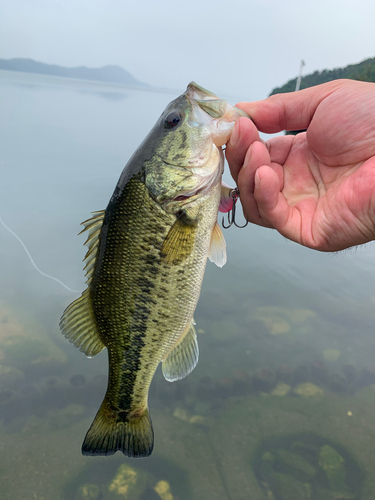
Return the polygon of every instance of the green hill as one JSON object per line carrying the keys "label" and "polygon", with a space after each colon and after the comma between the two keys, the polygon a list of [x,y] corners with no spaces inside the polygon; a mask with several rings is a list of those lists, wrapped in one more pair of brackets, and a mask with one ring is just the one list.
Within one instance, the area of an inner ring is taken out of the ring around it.
{"label": "green hill", "polygon": [[[362,81],[375,82],[375,58],[369,58],[357,64],[349,65],[344,68],[339,68],[331,70],[316,71],[313,73],[302,77],[301,82],[300,89],[307,88],[334,80],[344,78]],[[273,89],[270,95],[281,93],[292,92],[295,90],[297,78],[294,78],[282,86]]]}

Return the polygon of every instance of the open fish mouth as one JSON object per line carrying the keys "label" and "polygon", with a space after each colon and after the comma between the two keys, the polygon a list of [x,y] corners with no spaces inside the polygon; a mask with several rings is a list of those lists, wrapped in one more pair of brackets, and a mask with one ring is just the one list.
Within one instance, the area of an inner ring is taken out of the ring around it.
{"label": "open fish mouth", "polygon": [[186,92],[187,95],[190,100],[194,100],[199,107],[207,113],[214,118],[220,118],[224,116],[227,109],[227,102],[225,99],[221,99],[213,93],[202,87],[195,82],[191,82],[188,86]]}
{"label": "open fish mouth", "polygon": [[226,143],[230,136],[231,131],[236,120],[240,117],[249,117],[244,111],[229,104],[225,99],[221,99],[213,93],[202,87],[195,82],[191,82],[188,86],[185,94],[192,104],[195,111],[193,114],[192,123],[210,123],[212,127],[212,138],[214,143],[217,147],[221,147]]}

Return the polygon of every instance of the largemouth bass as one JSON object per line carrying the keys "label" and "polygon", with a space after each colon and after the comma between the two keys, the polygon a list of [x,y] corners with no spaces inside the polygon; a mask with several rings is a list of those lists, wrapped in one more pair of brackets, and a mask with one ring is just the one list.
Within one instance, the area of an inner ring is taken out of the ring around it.
{"label": "largemouth bass", "polygon": [[245,113],[192,82],[184,93],[169,104],[151,131],[125,167],[105,211],[94,212],[92,218],[83,223],[88,232],[86,262],[87,288],[80,297],[67,307],[60,322],[63,335],[86,355],[92,357],[107,347],[109,359],[109,380],[104,400],[83,442],[82,451],[83,455],[110,455],[120,450],[129,457],[145,457],[152,453],[154,437],[148,406],[148,390],[157,367],[162,361],[162,371],[168,382],[182,379],[194,369],[198,360],[198,346],[193,316],[200,293],[207,257],[221,267],[226,261],[225,241],[217,219],[220,201],[227,211],[231,206],[229,190],[221,186],[224,160],[221,146],[226,143],[236,120]]}

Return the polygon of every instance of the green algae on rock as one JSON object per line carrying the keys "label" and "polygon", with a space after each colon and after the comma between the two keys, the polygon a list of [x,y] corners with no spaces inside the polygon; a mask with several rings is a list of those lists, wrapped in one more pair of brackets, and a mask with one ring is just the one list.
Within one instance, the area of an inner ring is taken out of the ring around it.
{"label": "green algae on rock", "polygon": [[14,311],[4,303],[0,303],[0,357],[2,365],[6,365],[26,373],[30,373],[30,370],[36,371],[51,367],[56,371],[56,366],[66,362],[67,358],[65,354],[51,339],[45,329],[32,318],[19,318],[16,312]]}
{"label": "green algae on rock", "polygon": [[345,460],[332,443],[328,443],[317,436],[309,435],[301,435],[281,438],[267,439],[261,447],[262,451],[268,449],[260,457],[255,467],[258,479],[268,497],[272,494],[276,500],[319,500],[358,499],[358,497],[352,489],[347,486],[347,480],[352,483],[350,476],[350,468],[345,466]]}
{"label": "green algae on rock", "polygon": [[100,489],[96,484],[89,484],[91,483],[80,486],[75,496],[74,500],[97,500],[99,499],[101,494]]}
{"label": "green algae on rock", "polygon": [[147,474],[143,471],[130,466],[126,464],[122,464],[118,469],[116,475],[108,487],[109,495],[104,495],[104,499],[106,496],[109,500],[112,496],[117,499],[120,496],[125,499],[133,500],[138,499],[145,489],[146,489],[148,480]]}
{"label": "green algae on rock", "polygon": [[319,465],[324,471],[329,482],[331,488],[335,491],[346,490],[345,483],[346,472],[345,471],[345,462],[342,456],[331,446],[327,444],[321,447],[319,453]]}
{"label": "green algae on rock", "polygon": [[275,335],[284,334],[289,332],[293,329],[301,329],[301,328],[307,320],[316,316],[314,312],[308,309],[289,309],[273,306],[259,306],[251,317],[256,320],[261,321],[266,327],[270,334]]}
{"label": "green algae on rock", "polygon": [[324,390],[314,384],[307,382],[306,383],[302,383],[296,386],[293,391],[296,394],[303,397],[308,398],[306,397],[320,396],[324,395]]}
{"label": "green algae on rock", "polygon": [[288,394],[291,390],[291,386],[282,382],[279,382],[270,394],[276,396],[284,396]]}
{"label": "green algae on rock", "polygon": [[326,361],[333,362],[337,361],[341,355],[341,351],[337,349],[329,348],[330,349],[325,349],[323,352],[323,357],[324,357]]}

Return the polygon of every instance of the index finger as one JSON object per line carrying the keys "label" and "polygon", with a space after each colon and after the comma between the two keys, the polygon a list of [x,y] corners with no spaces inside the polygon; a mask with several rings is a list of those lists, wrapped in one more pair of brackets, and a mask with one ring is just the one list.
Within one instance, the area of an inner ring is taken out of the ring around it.
{"label": "index finger", "polygon": [[239,172],[243,165],[246,154],[249,147],[254,141],[258,141],[260,140],[258,131],[251,120],[243,117],[236,122],[229,141],[226,146],[225,155],[228,162],[233,179],[237,182]]}

